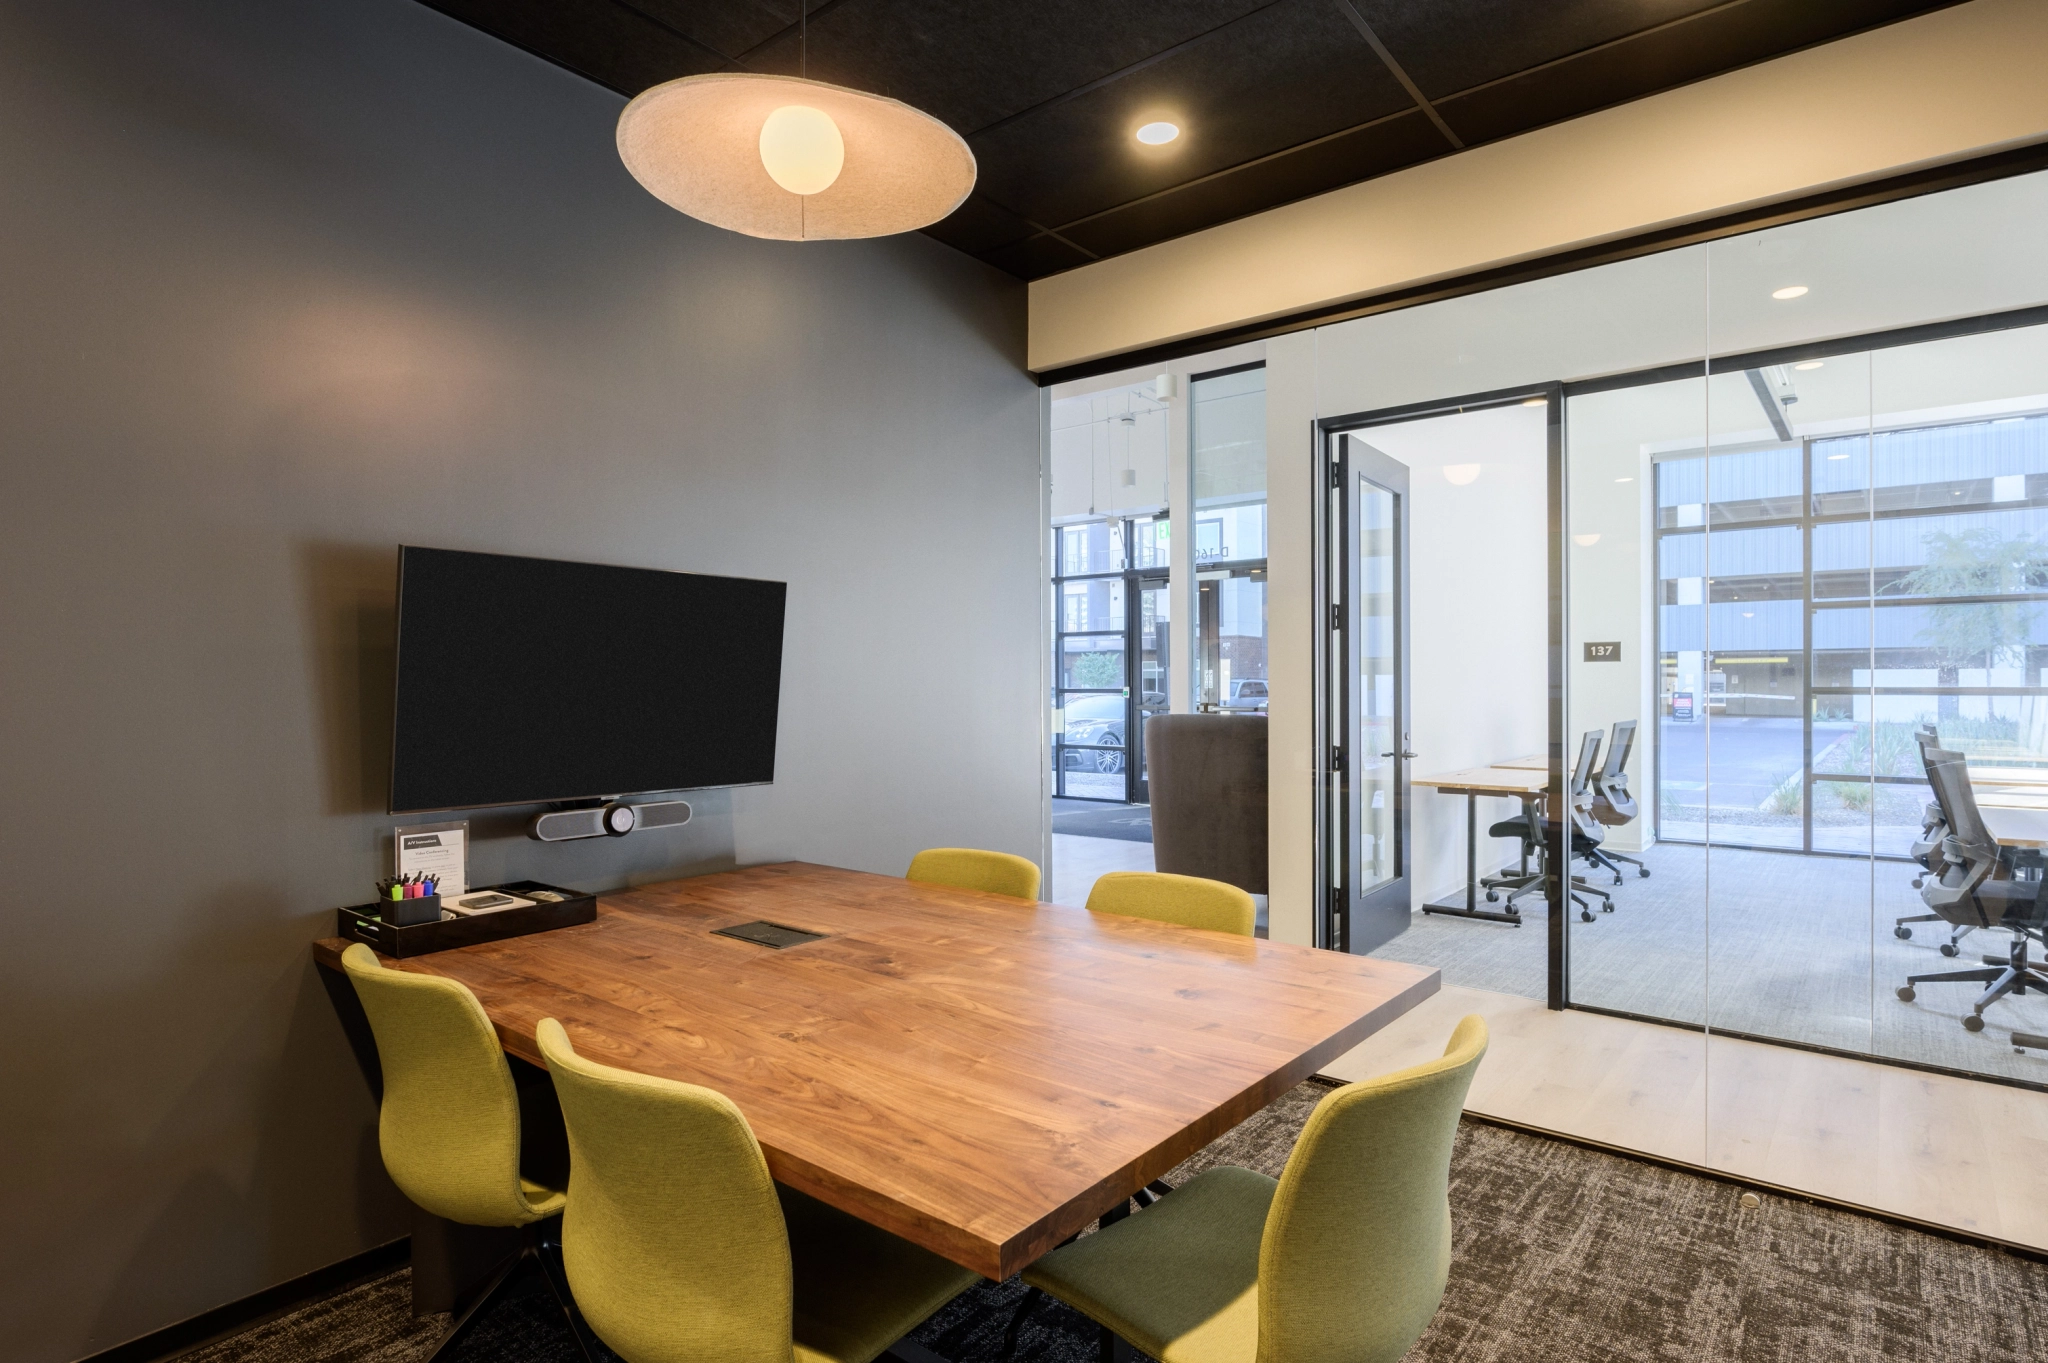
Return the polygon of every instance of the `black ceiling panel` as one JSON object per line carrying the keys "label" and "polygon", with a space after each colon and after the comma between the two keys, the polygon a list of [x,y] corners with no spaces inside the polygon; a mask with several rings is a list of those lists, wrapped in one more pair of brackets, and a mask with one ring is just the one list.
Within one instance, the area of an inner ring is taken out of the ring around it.
{"label": "black ceiling panel", "polygon": [[[1457,92],[1702,11],[1728,7],[1723,0],[1517,0],[1351,0],[1428,99],[1439,100]],[[1758,0],[1747,0],[1734,8],[1754,8]]]}
{"label": "black ceiling panel", "polygon": [[1020,216],[996,204],[981,192],[975,192],[951,216],[925,230],[932,236],[970,254],[981,255],[998,247],[1012,244],[1039,233],[1043,229]]}
{"label": "black ceiling panel", "polygon": [[1023,279],[1032,279],[1062,272],[1090,262],[1094,257],[1048,234],[1042,234],[1024,241],[983,253],[978,257],[987,263]]}
{"label": "black ceiling panel", "polygon": [[[1034,3],[995,3],[985,0],[846,0],[814,16],[808,25],[809,74],[816,79],[857,86],[915,105],[969,136],[1007,118],[1123,70],[1272,4],[1274,0],[1038,0]],[[794,75],[798,67],[797,37],[786,35],[750,59],[756,69]]]}
{"label": "black ceiling panel", "polygon": [[1440,114],[1468,142],[1491,140],[1710,76],[1855,29],[1924,9],[1924,0],[1748,0],[1628,38],[1436,102]]}
{"label": "black ceiling panel", "polygon": [[1099,257],[1114,255],[1365,179],[1450,152],[1442,136],[1420,111],[1412,109],[1379,122],[1347,131],[1305,147],[1215,175],[1062,227],[1060,234]]}
{"label": "black ceiling panel", "polygon": [[[970,140],[981,166],[981,189],[997,202],[1049,226],[1067,222],[1414,107],[1403,89],[1328,0],[1284,0],[1127,78],[1022,117]],[[1173,121],[1184,130],[1178,139],[1162,147],[1146,147],[1131,136],[1138,126],[1157,117]],[[1059,157],[1047,157],[1047,146],[1064,149]]]}
{"label": "black ceiling panel", "polygon": [[[1455,147],[1492,141],[1956,2],[1952,0],[1002,0],[422,0],[435,8],[627,96],[668,79],[714,71],[797,72],[799,4],[808,3],[808,73],[815,78],[886,94],[934,114],[968,139],[982,170],[975,194],[929,235],[1024,279],[1041,277],[1451,153]],[[1131,137],[1138,123],[1161,116],[1182,124],[1183,137],[1163,148],[1144,148]]]}
{"label": "black ceiling panel", "polygon": [[[611,0],[624,7],[636,10],[730,58],[739,58],[799,22],[798,0],[729,0],[725,3],[704,3],[700,0]],[[811,0],[811,9],[818,10],[821,0]]]}

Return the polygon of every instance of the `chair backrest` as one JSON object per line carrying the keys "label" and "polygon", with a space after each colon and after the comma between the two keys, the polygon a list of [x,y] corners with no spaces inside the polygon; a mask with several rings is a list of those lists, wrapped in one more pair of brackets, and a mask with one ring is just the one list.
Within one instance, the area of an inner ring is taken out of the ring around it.
{"label": "chair backrest", "polygon": [[1591,781],[1603,736],[1602,731],[1596,729],[1588,732],[1582,738],[1581,749],[1573,771],[1570,793],[1575,802],[1589,793]]}
{"label": "chair backrest", "polygon": [[1262,714],[1154,714],[1143,722],[1155,869],[1223,881],[1257,895],[1268,889],[1268,719]]}
{"label": "chair backrest", "polygon": [[379,1115],[380,1150],[388,1173],[407,1198],[437,1217],[473,1225],[501,1227],[525,1225],[538,1217],[522,1191],[519,1177],[521,1132],[517,1091],[493,1025],[470,989],[455,980],[385,968],[371,949],[357,942],[346,949],[341,959],[374,1033],[384,1083]]}
{"label": "chair backrest", "polygon": [[980,891],[1036,901],[1040,893],[1041,873],[1035,864],[1023,857],[1001,852],[960,848],[935,848],[922,851],[914,857],[906,874],[908,880]]}
{"label": "chair backrest", "polygon": [[1593,812],[1601,823],[1619,827],[1636,818],[1640,810],[1629,789],[1626,764],[1631,754],[1638,721],[1628,720],[1615,722],[1608,743],[1606,760],[1594,780],[1596,796]]}
{"label": "chair backrest", "polygon": [[1962,754],[1936,749],[1928,749],[1927,774],[1951,837],[1971,862],[1997,858],[1999,849],[1984,824],[1968,777],[1965,759]]}
{"label": "chair backrest", "polygon": [[1108,872],[1099,877],[1092,888],[1086,906],[1092,912],[1146,918],[1190,927],[1253,936],[1257,909],[1251,895],[1233,885],[1203,878],[1155,872]]}
{"label": "chair backrest", "polygon": [[569,1286],[586,1321],[604,1342],[630,1363],[792,1363],[793,1276],[787,1232],[772,1178],[755,1137],[738,1108],[716,1091],[596,1064],[579,1056],[561,1024],[551,1017],[538,1023],[537,1040],[553,1077],[567,1129],[573,1165],[561,1243]]}
{"label": "chair backrest", "polygon": [[1257,1363],[1396,1363],[1420,1335],[1438,1309],[1447,1279],[1453,1237],[1447,1192],[1450,1157],[1466,1093],[1488,1043],[1485,1021],[1474,1014],[1459,1022],[1441,1059],[1336,1090],[1322,1100],[1305,1124],[1280,1180],[1264,1229],[1259,1260]]}

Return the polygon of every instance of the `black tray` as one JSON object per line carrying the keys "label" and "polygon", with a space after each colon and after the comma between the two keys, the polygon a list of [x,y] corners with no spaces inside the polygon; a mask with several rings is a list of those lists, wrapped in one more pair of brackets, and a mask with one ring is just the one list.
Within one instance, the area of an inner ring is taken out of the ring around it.
{"label": "black tray", "polygon": [[487,913],[454,917],[416,925],[400,926],[385,921],[380,901],[337,910],[338,933],[348,940],[364,943],[385,956],[402,958],[515,937],[594,921],[596,896],[530,880],[468,889],[463,897],[494,891],[522,897],[532,890],[550,890],[572,896],[568,899]]}

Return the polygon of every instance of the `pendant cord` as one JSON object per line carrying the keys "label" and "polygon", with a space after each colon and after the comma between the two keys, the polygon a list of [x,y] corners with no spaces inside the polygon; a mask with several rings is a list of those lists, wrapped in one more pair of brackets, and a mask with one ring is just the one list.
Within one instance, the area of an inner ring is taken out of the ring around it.
{"label": "pendant cord", "polygon": [[808,0],[800,0],[800,78],[807,79],[807,22]]}

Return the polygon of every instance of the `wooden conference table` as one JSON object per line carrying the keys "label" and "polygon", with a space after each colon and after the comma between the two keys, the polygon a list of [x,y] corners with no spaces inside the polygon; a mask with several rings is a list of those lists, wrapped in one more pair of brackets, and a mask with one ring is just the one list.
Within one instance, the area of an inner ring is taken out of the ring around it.
{"label": "wooden conference table", "polygon": [[[541,1017],[557,1017],[581,1053],[598,1062],[715,1088],[736,1102],[753,1128],[775,1178],[997,1281],[1016,1272],[1439,989],[1435,970],[795,862],[692,878],[601,896],[593,923],[386,963],[459,980],[475,991],[510,1054],[541,1064],[534,1034]],[[712,934],[757,919],[828,935],[782,951]],[[337,971],[344,940],[318,942],[317,961]]]}

